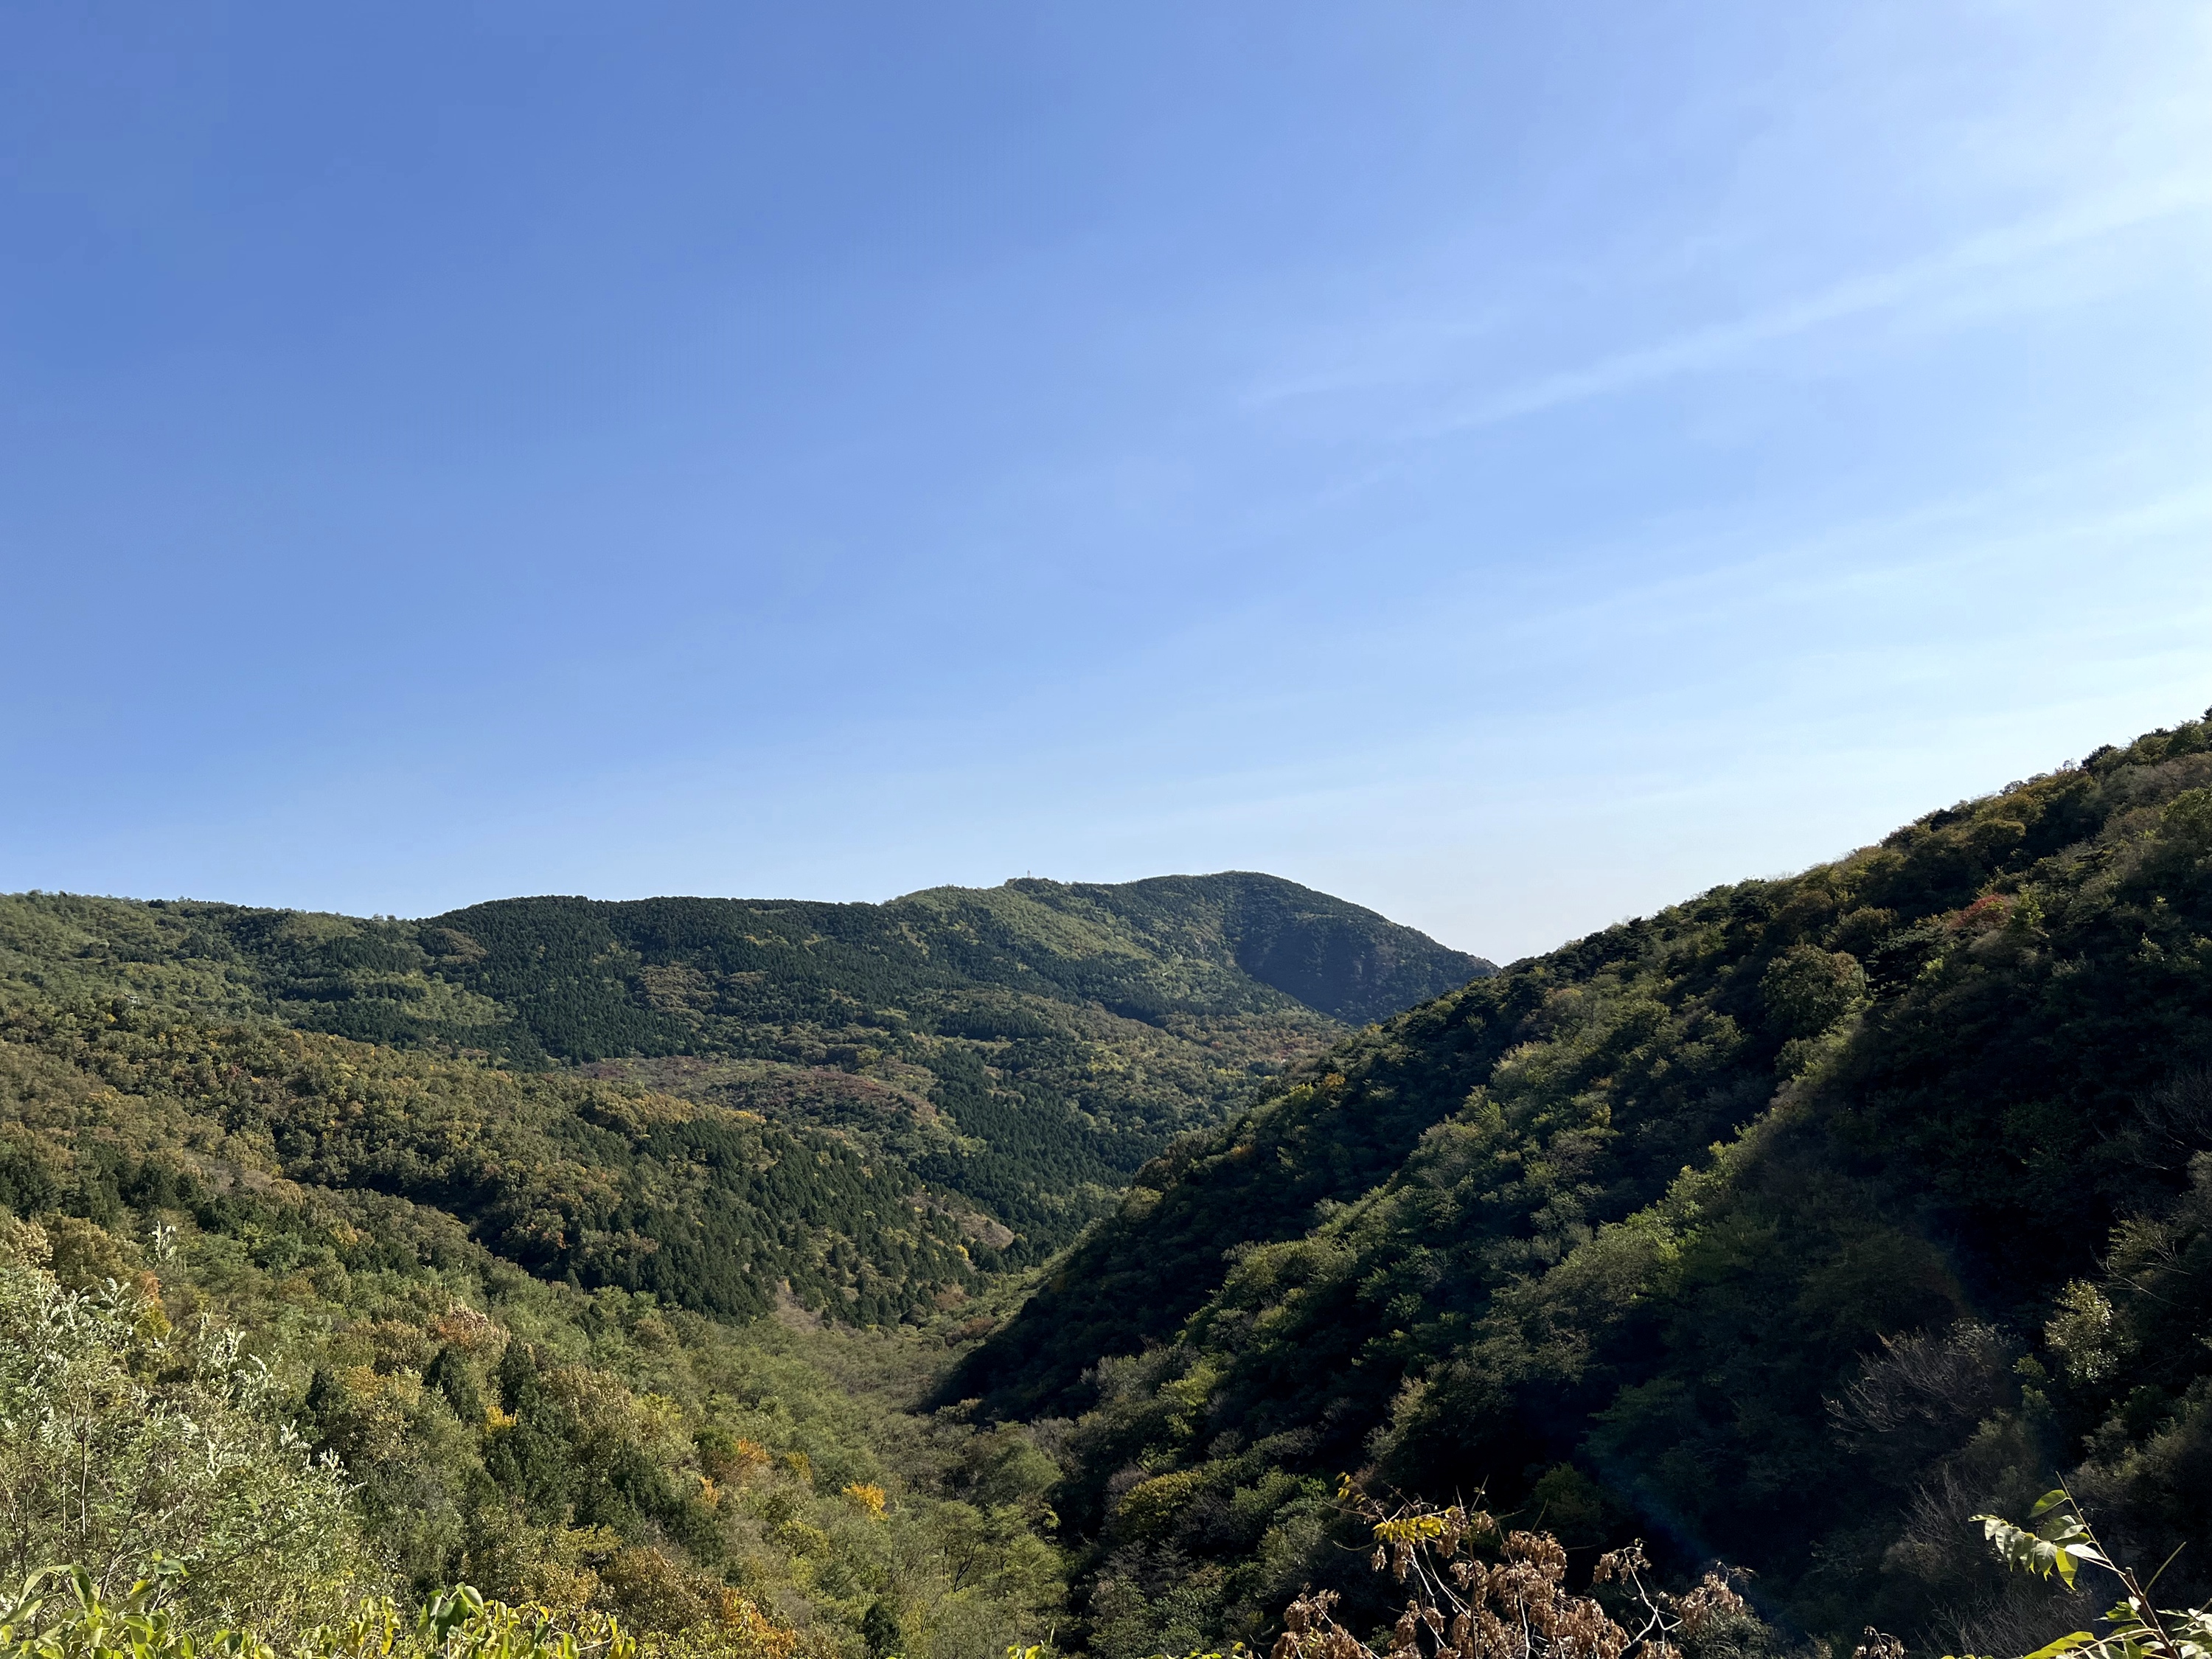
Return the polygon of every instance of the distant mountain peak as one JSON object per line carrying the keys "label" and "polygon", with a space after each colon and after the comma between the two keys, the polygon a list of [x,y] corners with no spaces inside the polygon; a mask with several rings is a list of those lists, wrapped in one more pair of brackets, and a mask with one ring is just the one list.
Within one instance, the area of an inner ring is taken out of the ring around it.
{"label": "distant mountain peak", "polygon": [[1229,871],[1203,875],[1164,875],[1118,884],[1069,883],[1035,878],[1011,879],[1005,886],[1056,909],[1090,906],[1111,913],[1167,944],[1176,940],[1211,942],[1242,972],[1318,1012],[1357,1025],[1387,1017],[1498,969],[1490,960],[1450,949],[1421,933],[1357,904],[1263,872]]}

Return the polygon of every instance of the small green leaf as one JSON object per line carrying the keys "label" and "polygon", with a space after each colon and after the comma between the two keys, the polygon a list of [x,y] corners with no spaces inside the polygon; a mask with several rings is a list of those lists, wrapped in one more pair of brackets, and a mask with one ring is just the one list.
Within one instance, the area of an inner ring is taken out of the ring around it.
{"label": "small green leaf", "polygon": [[2026,1656],[2023,1659],[2051,1659],[2095,1642],[2096,1638],[2087,1631],[2077,1631],[2062,1637]]}
{"label": "small green leaf", "polygon": [[2029,1519],[2033,1520],[2056,1507],[2071,1502],[2064,1488],[2057,1488],[2050,1491],[2039,1498],[2029,1512]]}

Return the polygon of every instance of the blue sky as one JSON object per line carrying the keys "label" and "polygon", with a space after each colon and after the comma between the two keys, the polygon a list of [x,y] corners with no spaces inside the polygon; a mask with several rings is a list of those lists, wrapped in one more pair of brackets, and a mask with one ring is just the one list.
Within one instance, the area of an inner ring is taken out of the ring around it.
{"label": "blue sky", "polygon": [[1911,817],[2212,704],[2212,8],[1996,0],[1829,3],[1031,4],[15,6],[0,18],[0,884],[416,915],[513,892],[883,896],[936,883],[1261,867],[1368,902],[1463,947],[1510,957],[1711,885],[1831,857]]}

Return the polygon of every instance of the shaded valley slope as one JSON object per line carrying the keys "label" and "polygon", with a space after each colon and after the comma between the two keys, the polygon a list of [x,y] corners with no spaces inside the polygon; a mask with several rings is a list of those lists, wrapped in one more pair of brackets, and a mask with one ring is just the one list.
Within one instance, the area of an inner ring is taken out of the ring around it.
{"label": "shaded valley slope", "polygon": [[1848,1645],[1869,1621],[1936,1651],[1986,1651],[2074,1626],[1986,1561],[1971,1513],[2024,1505],[2065,1470],[2128,1547],[2156,1560],[2191,1540],[2168,1579],[2178,1604],[2206,1589],[2212,1542],[2212,729],[2192,723],[1917,820],[1874,847],[1790,878],[1729,885],[1470,983],[1301,1063],[1225,1126],[1178,1139],[939,1394],[984,1418],[1064,1422],[1073,1466],[1054,1503],[1086,1556],[1093,1644],[1116,1654],[1260,1636],[1303,1581],[1358,1586],[1328,1492],[1346,1469],[1438,1497],[1480,1486],[1586,1549],[1643,1534],[1686,1565],[1717,1553],[1757,1570],[1766,1605]]}

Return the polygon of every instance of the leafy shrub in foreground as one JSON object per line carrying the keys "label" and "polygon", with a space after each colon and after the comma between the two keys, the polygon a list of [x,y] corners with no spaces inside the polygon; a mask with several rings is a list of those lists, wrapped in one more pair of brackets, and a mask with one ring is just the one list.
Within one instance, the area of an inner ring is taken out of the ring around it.
{"label": "leafy shrub in foreground", "polygon": [[[30,1577],[13,1605],[0,1610],[0,1659],[198,1659],[202,1653],[233,1659],[276,1659],[279,1650],[247,1628],[199,1632],[173,1602],[191,1576],[173,1560],[158,1558],[115,1601],[105,1600],[89,1573],[77,1566],[48,1568]],[[641,1644],[611,1617],[594,1613],[559,1620],[541,1607],[513,1607],[461,1585],[425,1604],[408,1627],[388,1599],[365,1599],[343,1624],[319,1626],[298,1634],[288,1650],[294,1659],[637,1659]]]}
{"label": "leafy shrub in foreground", "polygon": [[[1576,1595],[1565,1588],[1566,1550],[1547,1532],[1505,1528],[1488,1513],[1456,1504],[1441,1509],[1413,1502],[1384,1505],[1346,1479],[1337,1495],[1366,1526],[1375,1543],[1370,1565],[1393,1577],[1407,1597],[1381,1650],[1343,1625],[1333,1612],[1340,1599],[1334,1590],[1307,1591],[1291,1603],[1270,1659],[1680,1659],[1682,1640],[1695,1641],[1729,1625],[1757,1625],[1726,1570],[1715,1568],[1685,1595],[1672,1595],[1647,1580],[1650,1565],[1639,1543],[1606,1553],[1595,1563],[1591,1595]],[[1610,1607],[1598,1598],[1599,1585],[1613,1587]]]}
{"label": "leafy shrub in foreground", "polygon": [[2045,1645],[2025,1659],[2056,1659],[2069,1653],[2081,1659],[2206,1659],[2212,1655],[2212,1608],[2157,1609],[2149,1595],[2160,1573],[2145,1583],[2132,1568],[2113,1560],[2070,1493],[2063,1486],[2045,1493],[2030,1511],[2028,1527],[2017,1526],[1993,1514],[1977,1516],[1994,1552],[2009,1566],[2046,1581],[2055,1575],[2070,1593],[2083,1564],[2100,1568],[2119,1581],[2123,1598],[2100,1617],[2110,1628],[2101,1636],[2089,1631],[2075,1631]]}
{"label": "leafy shrub in foreground", "polygon": [[0,1217],[0,1570],[18,1583],[54,1559],[76,1561],[86,1596],[123,1595],[145,1561],[161,1557],[190,1567],[169,1593],[191,1615],[284,1632],[301,1623],[306,1609],[358,1590],[362,1551],[337,1465],[312,1457],[305,1443],[273,1414],[268,1372],[242,1357],[235,1333],[170,1330],[159,1301],[137,1285],[112,1281],[96,1292],[70,1291],[39,1269],[48,1247],[42,1229]]}

